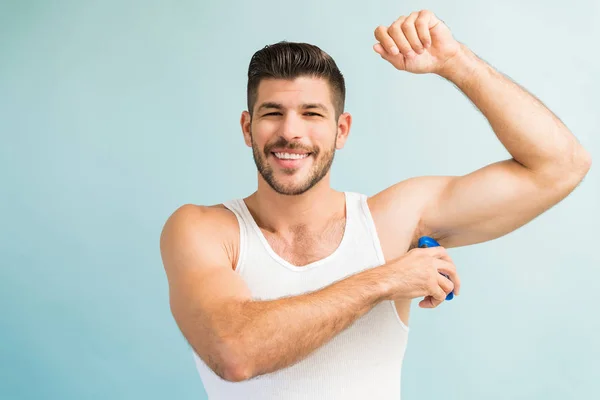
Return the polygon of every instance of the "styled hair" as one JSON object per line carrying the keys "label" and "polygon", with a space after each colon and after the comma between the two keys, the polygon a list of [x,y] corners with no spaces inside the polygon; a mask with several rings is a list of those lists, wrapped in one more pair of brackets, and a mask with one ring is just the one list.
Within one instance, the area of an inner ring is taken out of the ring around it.
{"label": "styled hair", "polygon": [[258,87],[262,79],[282,79],[291,80],[301,77],[323,78],[329,83],[336,119],[344,112],[345,94],[345,84],[343,76],[332,57],[315,45],[304,43],[282,41],[275,44],[268,45],[254,54],[251,59],[248,70],[247,100],[248,110],[251,116],[258,96]]}

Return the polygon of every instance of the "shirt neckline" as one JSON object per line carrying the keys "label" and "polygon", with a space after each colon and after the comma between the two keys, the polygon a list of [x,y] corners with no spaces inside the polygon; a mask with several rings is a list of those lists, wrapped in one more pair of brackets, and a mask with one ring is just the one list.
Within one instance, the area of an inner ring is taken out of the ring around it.
{"label": "shirt neckline", "polygon": [[325,257],[302,266],[297,266],[289,262],[274,251],[250,212],[243,198],[238,200],[244,213],[248,218],[250,224],[266,250],[272,258],[280,264],[289,269],[296,272],[300,272],[313,269],[335,258],[344,246],[349,235],[350,218],[349,195],[347,192],[343,192],[345,199],[345,225],[342,238],[336,249],[332,253]]}

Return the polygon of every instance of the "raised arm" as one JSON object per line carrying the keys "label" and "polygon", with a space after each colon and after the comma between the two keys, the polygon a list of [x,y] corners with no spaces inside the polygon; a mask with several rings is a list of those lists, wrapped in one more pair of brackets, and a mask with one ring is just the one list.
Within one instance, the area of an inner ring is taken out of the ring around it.
{"label": "raised arm", "polygon": [[[389,213],[394,214],[393,205],[398,204],[405,187],[418,188],[420,199],[418,233],[436,237],[443,247],[457,247],[486,241],[505,235],[530,221],[566,197],[583,179],[591,166],[591,157],[562,122],[534,96],[479,58],[465,46],[456,41],[445,24],[428,11],[421,11],[402,18],[386,30],[380,29],[375,33],[381,43],[374,48],[385,59],[400,69],[416,73],[435,73],[455,84],[487,118],[495,134],[511,155],[511,159],[495,162],[464,176],[442,176],[413,178],[410,183],[402,182],[377,195],[387,200],[373,202],[390,204]],[[384,52],[396,43],[402,53],[395,55]]]}

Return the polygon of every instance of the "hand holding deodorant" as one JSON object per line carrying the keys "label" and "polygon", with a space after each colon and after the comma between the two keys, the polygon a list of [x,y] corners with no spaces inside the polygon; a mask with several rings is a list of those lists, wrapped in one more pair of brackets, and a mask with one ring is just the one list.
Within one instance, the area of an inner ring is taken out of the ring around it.
{"label": "hand holding deodorant", "polygon": [[[432,238],[427,236],[419,237],[418,246],[420,248],[436,247],[440,246],[438,242]],[[454,292],[453,291],[449,293],[448,293],[446,297],[446,300],[452,300],[454,296]],[[449,279],[449,277],[445,274],[439,273],[442,275]]]}

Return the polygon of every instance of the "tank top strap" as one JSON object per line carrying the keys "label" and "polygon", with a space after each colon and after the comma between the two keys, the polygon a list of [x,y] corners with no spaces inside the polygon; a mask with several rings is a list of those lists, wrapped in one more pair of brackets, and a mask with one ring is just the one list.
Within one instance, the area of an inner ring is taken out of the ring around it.
{"label": "tank top strap", "polygon": [[233,213],[238,221],[239,231],[239,253],[237,262],[234,270],[239,273],[244,264],[248,246],[248,238],[251,231],[250,223],[245,215],[243,204],[239,203],[244,199],[235,199],[226,201],[222,204]]}
{"label": "tank top strap", "polygon": [[356,201],[356,211],[358,218],[361,222],[364,234],[368,237],[364,238],[371,242],[373,246],[379,262],[381,264],[385,264],[385,258],[371,211],[368,204],[368,195],[360,193],[355,193]]}

